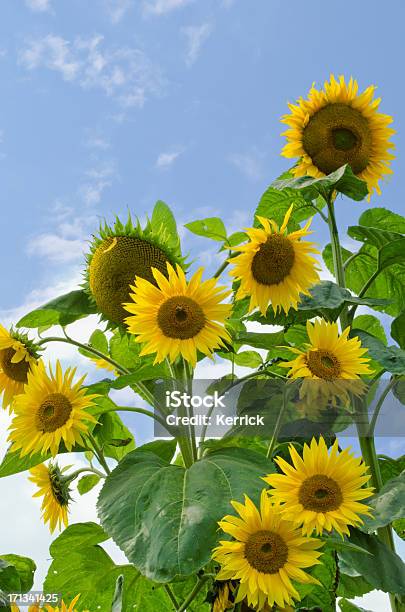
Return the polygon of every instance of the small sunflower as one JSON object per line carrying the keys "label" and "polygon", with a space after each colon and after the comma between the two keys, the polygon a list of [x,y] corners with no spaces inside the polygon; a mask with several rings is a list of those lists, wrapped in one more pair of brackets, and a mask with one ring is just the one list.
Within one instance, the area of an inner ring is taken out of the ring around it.
{"label": "small sunflower", "polygon": [[222,568],[218,575],[218,580],[241,580],[235,602],[239,602],[247,598],[247,604],[261,611],[266,605],[272,606],[276,604],[281,607],[301,598],[291,580],[304,584],[319,584],[317,580],[303,570],[320,563],[319,558],[321,554],[318,550],[322,545],[321,541],[314,538],[303,537],[300,531],[282,516],[279,504],[273,502],[264,489],[261,495],[260,512],[249,498],[245,495],[245,503],[231,502],[241,518],[229,515],[219,522],[222,531],[234,537],[233,541],[223,540],[213,553],[213,559],[219,562]]}
{"label": "small sunflower", "polygon": [[225,612],[230,609],[234,609],[234,604],[232,594],[233,588],[231,582],[216,583],[216,585],[219,584],[217,593],[214,600],[212,604],[212,612]]}
{"label": "small sunflower", "polygon": [[63,600],[62,599],[61,606],[59,607],[53,607],[49,605],[46,605],[44,609],[47,612],[78,612],[77,608],[75,607],[80,597],[80,593],[71,601],[70,605],[65,604]]}
{"label": "small sunflower", "polygon": [[289,104],[291,114],[283,116],[282,121],[290,127],[283,134],[288,139],[281,154],[288,158],[300,158],[299,163],[291,170],[296,177],[308,175],[314,177],[321,177],[329,174],[345,164],[349,164],[354,173],[366,182],[370,194],[375,190],[381,194],[378,182],[384,175],[392,173],[390,162],[395,156],[389,152],[394,146],[388,138],[396,131],[388,127],[393,117],[377,112],[381,99],[373,99],[375,86],[370,86],[358,95],[358,82],[352,79],[346,84],[344,77],[340,76],[338,82],[332,74],[329,82],[325,81],[324,90],[319,90],[312,86],[307,100],[300,98],[295,105]]}
{"label": "small sunflower", "polygon": [[55,457],[62,441],[70,452],[75,444],[83,445],[83,436],[87,431],[90,423],[96,423],[95,419],[88,411],[97,395],[86,394],[86,389],[82,387],[85,376],[73,384],[76,368],[68,368],[64,374],[58,360],[54,373],[51,367],[49,376],[42,361],[32,366],[28,376],[28,381],[24,388],[24,393],[16,396],[14,404],[15,416],[10,427],[9,439],[12,443],[13,451],[20,451],[20,455],[34,454],[38,452],[45,454],[49,452]]}
{"label": "small sunflower", "polygon": [[288,375],[293,378],[303,378],[308,380],[303,381],[300,392],[302,398],[309,403],[315,403],[317,399],[324,401],[330,401],[335,405],[337,397],[345,403],[350,403],[350,393],[360,396],[364,393],[366,387],[360,379],[360,375],[368,375],[373,374],[368,365],[370,359],[366,355],[367,349],[361,347],[359,337],[347,338],[351,328],[347,327],[339,336],[338,326],[336,322],[330,323],[322,319],[318,319],[313,323],[307,320],[307,331],[310,342],[303,350],[297,348],[289,347],[297,356],[294,360],[278,364],[286,368],[290,368]]}
{"label": "small sunflower", "polygon": [[106,370],[115,374],[116,375],[118,375],[117,372],[116,368],[109,362],[102,358],[92,357],[91,356],[91,360],[97,368]]}
{"label": "small sunflower", "polygon": [[309,233],[310,219],[303,229],[288,234],[287,225],[293,208],[293,204],[286,213],[283,223],[279,229],[275,221],[257,216],[262,228],[249,228],[245,230],[251,240],[248,244],[233,248],[241,253],[230,260],[234,266],[230,274],[242,282],[236,294],[236,299],[241,299],[250,295],[250,311],[258,307],[264,316],[270,303],[275,313],[280,309],[287,313],[291,307],[295,309],[300,301],[300,293],[308,294],[308,289],[320,279],[316,267],[316,261],[311,255],[319,252],[313,247],[314,243],[300,240]]}
{"label": "small sunflower", "polygon": [[210,357],[215,348],[223,347],[225,342],[231,339],[223,325],[232,308],[231,304],[220,304],[231,292],[216,286],[216,279],[202,280],[203,268],[199,269],[187,283],[183,269],[178,265],[176,270],[168,263],[168,278],[155,268],[153,272],[156,285],[138,277],[132,289],[132,302],[125,304],[125,308],[132,316],[125,318],[129,332],[136,335],[136,341],[145,344],[140,353],[141,356],[156,353],[155,363],[159,363],[168,357],[172,363],[180,354],[195,367],[198,351]]}
{"label": "small sunflower", "polygon": [[49,465],[41,464],[31,469],[29,478],[39,489],[34,495],[34,497],[43,497],[42,507],[41,507],[44,524],[48,523],[52,534],[56,528],[62,529],[62,523],[66,528],[68,525],[68,511],[69,503],[71,499],[69,485],[70,479],[62,473],[68,468],[60,469],[56,463],[49,462]]}
{"label": "small sunflower", "polygon": [[102,316],[114,326],[122,324],[126,315],[123,304],[129,300],[130,286],[136,277],[144,278],[155,284],[152,268],[160,270],[163,274],[167,274],[167,262],[184,265],[179,246],[175,248],[171,247],[170,235],[165,227],[159,232],[154,231],[149,220],[143,230],[138,221],[135,225],[130,217],[125,225],[117,218],[115,224],[111,227],[105,223],[99,230],[99,235],[94,237],[87,260],[87,265],[85,289],[96,305]]}
{"label": "small sunflower", "polygon": [[310,446],[304,445],[303,458],[301,458],[294,446],[290,445],[289,449],[293,466],[278,456],[275,461],[284,474],[271,474],[263,479],[273,487],[269,492],[276,502],[284,503],[281,509],[285,518],[292,521],[296,527],[301,526],[303,534],[309,535],[315,530],[316,534],[322,534],[323,530],[330,531],[334,529],[341,535],[345,534],[350,535],[348,526],[360,526],[363,522],[359,515],[370,515],[370,508],[361,501],[373,495],[372,487],[363,487],[370,479],[367,466],[360,458],[356,458],[348,448],[339,453],[337,439],[329,452],[324,440],[321,436],[318,444],[314,437]]}
{"label": "small sunflower", "polygon": [[14,397],[23,391],[24,385],[27,381],[27,376],[31,365],[38,359],[38,355],[35,345],[29,340],[27,336],[17,333],[12,330],[9,332],[0,324],[0,395],[3,391],[3,408],[11,407]]}

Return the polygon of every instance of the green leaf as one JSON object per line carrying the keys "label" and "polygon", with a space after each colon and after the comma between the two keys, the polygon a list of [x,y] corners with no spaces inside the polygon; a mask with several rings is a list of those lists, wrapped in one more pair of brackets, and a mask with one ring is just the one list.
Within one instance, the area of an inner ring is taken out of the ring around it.
{"label": "green leaf", "polygon": [[384,343],[384,345],[387,345],[387,340],[384,328],[379,319],[373,315],[367,314],[359,315],[355,317],[352,324],[353,328],[362,330],[376,337]]}
{"label": "green leaf", "polygon": [[138,447],[137,451],[145,451],[152,452],[166,462],[169,463],[171,462],[175,454],[177,445],[177,441],[175,439],[171,440],[155,440]]}
{"label": "green leaf", "polygon": [[284,336],[283,332],[267,333],[245,332],[240,332],[236,338],[236,342],[241,345],[247,345],[252,346],[259,349],[265,349],[267,350],[274,346],[283,344],[284,340]]}
{"label": "green leaf", "polygon": [[378,298],[359,298],[352,295],[349,291],[330,281],[322,281],[310,289],[310,295],[302,295],[298,310],[308,310],[312,311],[329,310],[334,310],[339,308],[345,303],[364,305],[383,305],[387,303],[387,300]]}
{"label": "green leaf", "polygon": [[228,236],[227,241],[227,246],[233,247],[238,245],[247,240],[247,235],[245,232],[239,231]]}
{"label": "green leaf", "polygon": [[188,230],[197,235],[212,239],[216,241],[223,242],[227,240],[227,234],[225,226],[222,220],[218,217],[210,217],[201,220],[193,221],[195,222],[186,223],[185,226]]}
{"label": "green leaf", "polygon": [[12,563],[1,558],[0,559],[0,596],[1,592],[6,593],[16,593],[21,592],[21,582],[19,574],[17,570]]}
{"label": "green leaf", "polygon": [[27,557],[22,556],[13,554],[8,554],[4,555],[1,555],[0,558],[13,566],[16,570],[19,576],[21,586],[20,588],[20,592],[24,593],[29,591],[32,588],[34,579],[34,574],[37,568],[35,562],[31,559]]}
{"label": "green leaf", "polygon": [[385,208],[381,207],[372,207],[374,208],[369,208],[363,212],[359,219],[359,224],[363,226],[368,226],[392,232],[404,234],[405,232],[405,217],[404,217]]}
{"label": "green leaf", "polygon": [[393,521],[392,525],[395,531],[399,537],[403,540],[405,540],[405,518],[401,518],[403,519],[398,519],[394,521]]}
{"label": "green leaf", "polygon": [[338,553],[341,563],[341,570],[346,573],[351,573],[351,571],[346,571],[346,567],[363,576],[366,581],[373,587],[387,592],[405,595],[405,565],[398,555],[389,550],[387,546],[374,535],[368,535],[356,529],[352,529],[350,538],[352,543],[364,548],[370,552],[371,556],[362,554],[348,550],[343,550]]}
{"label": "green leaf", "polygon": [[245,493],[257,500],[263,486],[260,477],[273,469],[270,461],[256,452],[237,448],[229,448],[215,452],[195,463],[188,469],[169,464],[153,453],[137,450],[126,456],[107,478],[98,500],[98,512],[102,524],[128,558],[141,572],[157,582],[168,582],[178,575],[189,575],[201,569],[210,559],[212,549],[221,537],[216,522],[232,510],[230,500],[242,500]]}
{"label": "green leaf", "polygon": [[65,601],[70,601],[80,592],[80,610],[111,610],[112,603],[116,589],[117,581],[120,575],[124,578],[122,594],[122,612],[132,612],[136,609],[146,612],[154,612],[167,609],[169,601],[163,589],[157,589],[154,584],[139,574],[132,565],[116,565],[102,547],[97,544],[108,539],[99,526],[93,523],[78,523],[67,528],[52,544],[50,549],[53,559],[44,583],[44,591],[60,593]]}
{"label": "green leaf", "polygon": [[333,189],[345,195],[354,200],[359,201],[363,200],[368,194],[368,190],[366,182],[355,176],[349,166],[345,165],[328,175],[321,178],[301,177],[273,182],[273,188],[282,189],[289,188],[302,191],[306,200],[314,200],[320,195],[325,195],[329,190]]}
{"label": "green leaf", "polygon": [[336,562],[334,556],[330,553],[324,552],[321,558],[321,564],[314,567],[309,573],[322,584],[320,585],[307,584],[301,585],[295,585],[301,597],[298,609],[303,610],[313,610],[313,609],[331,612],[335,609],[336,598],[335,594],[336,570]]}
{"label": "green leaf", "polygon": [[404,455],[396,459],[384,456],[379,458],[379,462],[380,470],[383,482],[386,483],[390,480],[400,475],[405,469],[405,455]]}
{"label": "green leaf", "polygon": [[106,456],[120,461],[125,455],[134,450],[135,446],[134,438],[131,432],[123,423],[119,415],[115,412],[105,412],[98,417],[98,423],[94,429],[93,434],[102,448]]}
{"label": "green leaf", "polygon": [[402,237],[400,233],[394,232],[372,227],[363,226],[359,225],[360,226],[350,226],[347,231],[348,235],[352,238],[361,242],[366,242],[378,248],[380,248],[391,241],[396,240]]}
{"label": "green leaf", "polygon": [[340,572],[339,577],[339,582],[337,590],[337,594],[338,596],[350,599],[355,597],[359,597],[373,590],[373,588],[362,576],[358,575],[353,576]]}
{"label": "green leaf", "polygon": [[370,533],[384,526],[389,524],[395,520],[405,518],[405,471],[401,475],[388,481],[382,488],[378,494],[374,496],[371,500],[367,500],[367,504],[372,508],[372,517],[366,517],[362,529]]}
{"label": "green leaf", "polygon": [[107,337],[105,335],[100,329],[96,329],[90,337],[89,342],[90,346],[94,348],[104,354],[109,356],[109,350]]}
{"label": "green leaf", "polygon": [[[263,364],[263,360],[260,354],[254,351],[244,351],[234,354],[234,361],[236,365],[243,367],[249,367],[254,369],[258,368]],[[225,355],[221,353],[222,357]]]}
{"label": "green leaf", "polygon": [[399,239],[384,245],[379,251],[378,256],[378,268],[381,270],[398,263],[405,261],[405,238]]}
{"label": "green leaf", "polygon": [[118,377],[111,383],[111,388],[116,389],[122,389],[126,387],[135,385],[136,383],[159,378],[169,377],[169,373],[165,363],[155,365],[151,364],[143,364],[134,372],[130,374],[125,374]]}
{"label": "green leaf", "polygon": [[[51,457],[50,453],[45,454],[37,453],[33,455],[27,455],[23,457],[20,457],[20,451],[14,452],[10,450],[11,446],[10,446],[3,459],[0,465],[0,478],[23,472],[42,463]],[[84,451],[85,449],[76,445],[70,452],[75,453]],[[66,453],[68,452],[65,446],[61,443],[59,450],[59,454]]]}
{"label": "green leaf", "polygon": [[260,216],[275,220],[279,226],[283,223],[285,215],[292,204],[294,205],[290,220],[288,225],[290,229],[297,229],[300,222],[307,219],[315,214],[314,208],[305,200],[303,194],[296,190],[287,188],[279,189],[273,185],[268,188],[263,194],[255,211],[254,216],[254,226],[257,227],[261,225],[256,216]]}
{"label": "green leaf", "polygon": [[76,290],[57,298],[38,308],[26,315],[17,323],[17,327],[34,328],[38,328],[42,326],[47,326],[58,325],[65,326],[77,320],[97,312],[95,305],[92,304],[87,294],[82,290]]}
{"label": "green leaf", "polygon": [[351,337],[358,336],[361,342],[362,346],[368,348],[369,355],[383,366],[385,370],[394,374],[400,374],[405,373],[405,351],[395,346],[385,346],[381,340],[362,330],[357,329],[353,329],[351,333]]}
{"label": "green leaf", "polygon": [[99,475],[93,474],[89,474],[82,477],[79,481],[77,485],[78,492],[83,495],[91,490],[99,483],[100,479]]}
{"label": "green leaf", "polygon": [[405,310],[398,315],[398,317],[393,320],[391,326],[391,335],[393,339],[397,342],[402,349],[405,349]]}
{"label": "green leaf", "polygon": [[339,606],[342,612],[372,612],[370,611],[358,606],[351,602],[346,599],[341,599],[339,602]]}

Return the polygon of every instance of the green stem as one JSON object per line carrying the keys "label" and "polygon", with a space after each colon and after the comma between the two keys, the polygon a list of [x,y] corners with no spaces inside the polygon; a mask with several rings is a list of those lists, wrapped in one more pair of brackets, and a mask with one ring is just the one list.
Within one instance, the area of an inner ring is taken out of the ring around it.
{"label": "green stem", "polygon": [[95,474],[101,478],[105,478],[106,476],[105,474],[95,468],[89,467],[84,467],[86,468],[81,468],[72,473],[68,475],[67,476],[68,480],[71,481],[75,480],[80,474],[85,473],[93,473]]}
{"label": "green stem", "polygon": [[111,471],[105,459],[103,451],[92,434],[88,432],[87,436],[91,443],[94,449],[94,451],[99,462],[102,466],[107,474],[108,476],[111,472]]}
{"label": "green stem", "polygon": [[[193,382],[194,370],[187,361],[183,357],[184,382],[188,393],[190,397],[192,396],[193,386]],[[191,450],[192,450],[193,462],[197,461],[198,457],[198,454],[196,442],[195,427],[194,425],[190,425],[189,430],[190,430]],[[188,413],[191,419],[194,415],[193,406],[188,407]]]}
{"label": "green stem", "polygon": [[168,425],[165,420],[160,417],[155,413],[146,409],[136,407],[132,407],[116,406],[116,407],[104,410],[101,414],[112,412],[129,412],[142,414],[147,416],[155,420],[171,433]]}
{"label": "green stem", "polygon": [[382,406],[387,396],[395,384],[397,380],[393,377],[389,382],[379,398],[374,411],[369,427],[368,432],[368,436],[373,436],[374,434],[376,423]]}
{"label": "green stem", "polygon": [[164,587],[176,611],[178,610],[179,605],[173,592],[169,584],[165,584]]}
{"label": "green stem", "polygon": [[205,583],[209,578],[209,576],[201,576],[203,577],[198,577],[198,581],[189,595],[179,608],[178,607],[177,612],[186,612],[188,607],[198,594],[203,587]]}
{"label": "green stem", "polygon": [[282,406],[278,414],[271,439],[270,440],[266,455],[267,458],[271,458],[277,441],[286,407],[287,401],[286,385],[284,385],[283,390],[283,399]]}
{"label": "green stem", "polygon": [[[375,489],[376,493],[378,493],[383,484],[375,446],[374,438],[368,436],[369,428],[367,414],[367,410],[362,400],[358,398],[353,399],[356,412],[356,423],[361,451],[364,460],[370,470],[372,483]],[[338,283],[342,288],[346,288],[343,261],[335,215],[333,194],[332,191],[327,199],[328,209],[329,213],[328,217],[335,275]],[[393,539],[391,527],[389,525],[377,531],[381,540],[395,553],[395,547]],[[349,324],[349,320],[347,309],[343,307],[340,317],[342,330],[346,328]],[[390,601],[393,612],[397,612],[398,610],[396,597],[390,593]],[[362,291],[367,291],[368,287],[364,286]]]}
{"label": "green stem", "polygon": [[[369,288],[380,273],[381,270],[377,269],[366,282],[360,291],[358,295],[359,299],[365,295]],[[353,321],[354,315],[358,306],[358,304],[354,304],[350,311],[350,321]]]}

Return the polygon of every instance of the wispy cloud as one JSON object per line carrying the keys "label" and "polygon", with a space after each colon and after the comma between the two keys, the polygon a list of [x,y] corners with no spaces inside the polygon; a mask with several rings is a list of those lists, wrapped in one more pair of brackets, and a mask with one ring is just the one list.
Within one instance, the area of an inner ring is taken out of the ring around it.
{"label": "wispy cloud", "polygon": [[112,185],[113,179],[116,175],[116,170],[114,162],[108,162],[98,166],[87,170],[85,174],[85,179],[79,189],[79,193],[87,207],[98,204],[100,202],[103,192]]}
{"label": "wispy cloud", "polygon": [[105,0],[105,4],[106,10],[113,24],[119,23],[127,13],[133,6],[133,0]]}
{"label": "wispy cloud", "polygon": [[143,8],[145,14],[150,14],[158,16],[166,14],[178,9],[182,8],[194,1],[192,0],[143,0]]}
{"label": "wispy cloud", "polygon": [[80,38],[70,41],[58,35],[50,34],[44,37],[32,40],[21,50],[19,58],[20,63],[25,69],[32,71],[45,68],[59,73],[65,81],[78,83],[83,89],[92,89],[99,90],[119,103],[123,108],[142,107],[148,97],[162,94],[165,86],[165,81],[159,68],[153,64],[142,50],[130,47],[106,48],[103,36],[97,35],[86,39]]}
{"label": "wispy cloud", "polygon": [[109,149],[111,145],[109,141],[104,137],[98,133],[90,133],[84,144],[87,148],[94,149],[101,151],[105,151]]}
{"label": "wispy cloud", "polygon": [[263,155],[256,151],[245,153],[242,154],[236,153],[229,155],[229,161],[243,174],[248,178],[253,181],[260,180],[263,176],[263,172],[262,161]]}
{"label": "wispy cloud", "polygon": [[25,0],[25,3],[27,7],[36,12],[46,12],[51,10],[51,0]]}
{"label": "wispy cloud", "polygon": [[198,26],[189,26],[182,29],[187,39],[187,45],[186,64],[189,66],[193,65],[199,56],[203,45],[212,32],[212,25],[209,23],[205,23]]}
{"label": "wispy cloud", "polygon": [[156,161],[155,167],[162,169],[170,167],[178,158],[184,151],[184,148],[178,148],[170,151],[160,153]]}

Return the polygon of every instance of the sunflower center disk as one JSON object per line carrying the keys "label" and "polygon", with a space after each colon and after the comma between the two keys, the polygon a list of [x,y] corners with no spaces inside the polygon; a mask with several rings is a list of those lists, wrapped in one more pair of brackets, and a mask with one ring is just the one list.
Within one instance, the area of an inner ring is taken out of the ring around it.
{"label": "sunflower center disk", "polygon": [[143,278],[156,285],[152,272],[152,267],[155,267],[167,277],[167,257],[162,250],[145,240],[129,236],[119,236],[114,238],[107,238],[100,244],[94,253],[89,267],[89,280],[91,292],[101,312],[109,319],[117,323],[122,323],[128,314],[121,305],[129,300],[130,287],[137,276]]}
{"label": "sunflower center disk", "polygon": [[332,380],[340,377],[341,370],[340,362],[333,353],[324,349],[318,349],[309,352],[306,358],[308,367],[313,375],[324,380]]}
{"label": "sunflower center disk", "polygon": [[258,283],[266,285],[276,285],[283,281],[289,274],[294,264],[295,254],[293,245],[288,238],[279,234],[274,234],[269,236],[266,242],[262,244],[254,256],[252,262],[251,269],[253,277]]}
{"label": "sunflower center disk", "polygon": [[339,508],[343,501],[342,491],[336,481],[324,475],[315,475],[306,479],[302,484],[299,491],[299,500],[305,510],[309,510],[317,512],[326,512],[335,510]]}
{"label": "sunflower center disk", "polygon": [[36,425],[38,430],[44,432],[51,432],[55,431],[64,425],[69,419],[72,409],[72,405],[66,396],[60,393],[54,393],[48,395],[39,408],[36,415]]}
{"label": "sunflower center disk", "polygon": [[288,547],[284,540],[276,533],[270,531],[262,530],[250,535],[248,540],[245,545],[245,557],[251,566],[257,570],[264,573],[271,574],[277,573],[279,569],[283,567],[287,561],[288,557]]}
{"label": "sunflower center disk", "polygon": [[6,375],[9,378],[17,382],[23,383],[27,383],[27,376],[29,368],[29,364],[24,360],[17,363],[13,363],[11,361],[15,354],[15,350],[12,348],[8,348],[0,351],[0,367]]}
{"label": "sunflower center disk", "polygon": [[355,174],[361,173],[368,165],[372,151],[372,134],[368,120],[356,109],[342,103],[335,103],[322,108],[312,116],[303,131],[303,147],[314,163],[323,173],[328,174],[345,164],[349,164]]}
{"label": "sunflower center disk", "polygon": [[183,296],[175,296],[168,299],[160,306],[157,317],[158,324],[161,330],[166,337],[178,339],[187,339],[195,337],[203,328],[206,321],[204,313],[199,304],[190,298]]}

